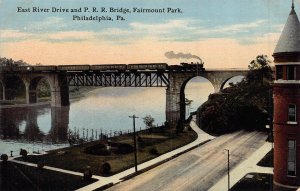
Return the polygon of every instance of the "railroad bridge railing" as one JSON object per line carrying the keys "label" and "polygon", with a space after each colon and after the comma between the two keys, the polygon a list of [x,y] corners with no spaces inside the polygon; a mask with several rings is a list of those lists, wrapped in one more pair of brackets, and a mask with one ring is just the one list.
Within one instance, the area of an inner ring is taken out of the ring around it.
{"label": "railroad bridge railing", "polygon": [[167,87],[169,84],[168,73],[163,72],[159,71],[148,71],[128,72],[122,71],[124,72],[87,72],[89,73],[68,72],[66,75],[69,86],[92,86],[113,87]]}

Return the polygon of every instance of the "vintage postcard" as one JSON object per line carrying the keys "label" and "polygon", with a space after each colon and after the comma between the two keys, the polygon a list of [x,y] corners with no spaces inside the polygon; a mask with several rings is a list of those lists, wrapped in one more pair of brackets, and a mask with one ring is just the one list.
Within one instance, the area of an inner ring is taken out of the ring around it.
{"label": "vintage postcard", "polygon": [[297,109],[300,105],[300,25],[298,17],[300,13],[300,1],[296,0],[133,0],[0,0],[0,190],[113,190],[144,191],[160,190],[243,191],[296,190],[300,185],[299,145],[300,141],[299,113]]}

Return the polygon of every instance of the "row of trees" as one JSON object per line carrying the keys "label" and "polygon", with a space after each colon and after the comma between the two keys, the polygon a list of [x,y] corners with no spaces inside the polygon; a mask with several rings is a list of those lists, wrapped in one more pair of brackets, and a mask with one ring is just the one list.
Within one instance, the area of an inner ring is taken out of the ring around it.
{"label": "row of trees", "polygon": [[270,66],[270,60],[264,55],[258,55],[255,60],[251,61],[248,67],[249,71],[246,77],[239,83],[235,84],[231,83],[229,87],[225,89],[220,93],[210,95],[208,101],[201,106],[198,111],[198,121],[201,127],[206,131],[213,134],[222,134],[241,129],[254,130],[263,130],[272,116],[273,106],[271,86],[272,79],[272,70]]}
{"label": "row of trees", "polygon": [[22,60],[15,61],[12,59],[11,58],[9,59],[5,57],[0,57],[0,66],[25,66],[30,65]]}

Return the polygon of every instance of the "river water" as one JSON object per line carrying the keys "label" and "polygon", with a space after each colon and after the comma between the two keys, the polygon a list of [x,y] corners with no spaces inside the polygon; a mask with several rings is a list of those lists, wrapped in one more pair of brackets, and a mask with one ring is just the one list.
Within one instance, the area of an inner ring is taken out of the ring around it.
{"label": "river water", "polygon": [[[79,137],[91,139],[97,139],[101,133],[113,136],[115,132],[125,132],[132,131],[133,121],[129,116],[134,114],[139,117],[136,121],[136,129],[144,129],[145,125],[142,118],[150,114],[155,120],[154,125],[161,125],[165,120],[166,92],[166,88],[140,88],[108,87],[106,88],[98,88],[86,94],[86,96],[78,100],[71,102],[70,106],[59,109],[52,108],[48,105],[44,106],[25,107],[1,108],[0,113],[0,153],[10,153],[10,151],[19,152],[20,148],[26,149],[30,152],[48,150],[56,148],[68,146],[68,132],[77,133]],[[193,100],[190,105],[186,107],[187,115],[191,112],[196,110],[202,103],[206,101],[210,93],[214,91],[212,86],[208,81],[201,78],[195,78],[188,83],[185,90],[186,98]]]}

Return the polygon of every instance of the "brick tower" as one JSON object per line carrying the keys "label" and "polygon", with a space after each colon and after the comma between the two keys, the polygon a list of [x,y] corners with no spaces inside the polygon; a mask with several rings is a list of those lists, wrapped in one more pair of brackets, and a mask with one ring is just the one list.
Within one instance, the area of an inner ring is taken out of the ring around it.
{"label": "brick tower", "polygon": [[274,111],[274,118],[273,122],[274,132],[274,190],[296,190],[300,185],[300,23],[294,8],[294,1],[292,4],[292,9],[289,15],[273,55],[276,69],[276,79],[273,85]]}

